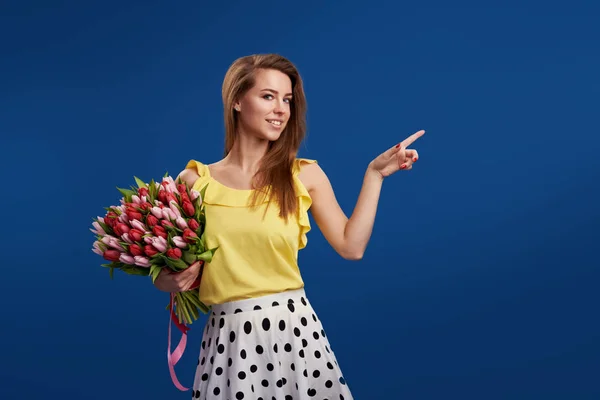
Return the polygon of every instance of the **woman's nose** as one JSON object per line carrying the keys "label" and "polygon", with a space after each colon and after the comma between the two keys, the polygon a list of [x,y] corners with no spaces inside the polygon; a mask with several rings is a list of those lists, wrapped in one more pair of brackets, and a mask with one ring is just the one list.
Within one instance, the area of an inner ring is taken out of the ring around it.
{"label": "woman's nose", "polygon": [[276,101],[275,103],[275,107],[274,111],[277,113],[281,113],[285,112],[285,104],[281,101]]}

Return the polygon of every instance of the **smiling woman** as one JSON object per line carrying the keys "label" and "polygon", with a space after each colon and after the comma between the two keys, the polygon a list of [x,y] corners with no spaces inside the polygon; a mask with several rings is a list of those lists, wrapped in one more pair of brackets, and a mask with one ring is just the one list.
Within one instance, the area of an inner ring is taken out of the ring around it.
{"label": "smiling woman", "polygon": [[[240,131],[251,131],[244,134],[253,134],[260,138],[276,142],[286,125],[290,114],[290,105],[292,98],[292,93],[291,82],[288,76],[278,70],[258,70],[255,75],[256,82],[254,87],[247,92],[241,99],[236,102],[234,109],[239,113]],[[286,95],[280,95],[281,90],[285,91]]]}
{"label": "smiling woman", "polygon": [[[236,60],[228,70],[223,83],[223,96],[226,137],[224,158],[212,164],[190,159],[179,177],[198,190],[207,187],[203,199],[206,217],[205,244],[210,248],[219,248],[200,276],[200,300],[212,308],[203,336],[193,390],[194,399],[302,399],[306,398],[353,399],[321,322],[308,299],[298,264],[298,251],[307,245],[307,234],[311,228],[308,216],[309,208],[328,242],[344,258],[358,261],[362,257],[371,233],[383,179],[401,169],[410,170],[419,155],[405,147],[422,135],[422,130],[381,154],[368,165],[359,199],[351,218],[346,217],[337,202],[328,178],[315,160],[298,158],[296,154],[305,134],[305,98],[301,78],[294,65],[282,56],[270,54],[244,57]],[[176,274],[164,271],[154,283],[159,289],[167,292],[186,291],[198,278],[200,267],[196,265]]]}

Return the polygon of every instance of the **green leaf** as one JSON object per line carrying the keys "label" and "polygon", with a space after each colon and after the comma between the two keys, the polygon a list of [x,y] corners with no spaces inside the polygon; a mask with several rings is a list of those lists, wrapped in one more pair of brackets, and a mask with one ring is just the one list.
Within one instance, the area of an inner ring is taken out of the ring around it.
{"label": "green leaf", "polygon": [[183,251],[182,254],[182,258],[184,262],[190,265],[197,261],[195,252],[190,250],[191,251]]}
{"label": "green leaf", "polygon": [[203,260],[207,262],[211,262],[214,255],[214,254],[218,248],[219,247],[211,249],[210,249],[196,256],[196,259],[199,260]]}
{"label": "green leaf", "polygon": [[109,276],[112,281],[114,278],[114,268],[110,268],[109,271]]}
{"label": "green leaf", "polygon": [[137,193],[133,191],[134,190],[119,188],[117,186],[117,189],[124,197],[127,202],[131,202],[131,197],[135,194]]}
{"label": "green leaf", "polygon": [[151,269],[132,265],[125,265],[121,270],[127,274],[129,275],[148,276],[149,274],[149,270]]}
{"label": "green leaf", "polygon": [[187,268],[189,266],[183,260],[179,259],[175,259],[168,257],[164,257],[166,264],[170,266],[172,268],[176,270],[182,270]]}
{"label": "green leaf", "polygon": [[207,183],[199,192],[200,194],[200,198],[203,199],[204,199],[206,190],[208,185]]}
{"label": "green leaf", "polygon": [[178,231],[181,232],[183,231],[179,230],[176,226],[164,225],[163,227],[168,233],[173,232],[178,233]]}
{"label": "green leaf", "polygon": [[154,200],[156,200],[157,193],[156,190],[156,184],[154,180],[155,179],[152,179],[149,184],[148,190],[149,192],[149,196],[152,201],[151,202],[154,206]]}
{"label": "green leaf", "polygon": [[166,171],[163,177],[165,178],[169,176],[168,170],[167,173]]}
{"label": "green leaf", "polygon": [[138,186],[138,190],[140,188],[147,188],[146,182],[145,184],[140,178],[134,176],[135,181]]}
{"label": "green leaf", "polygon": [[97,221],[98,223],[107,234],[113,234],[112,228],[105,223],[100,221]]}
{"label": "green leaf", "polygon": [[150,274],[152,278],[152,279],[153,284],[156,280],[161,271],[162,268],[158,265],[154,264],[150,267],[149,275]]}

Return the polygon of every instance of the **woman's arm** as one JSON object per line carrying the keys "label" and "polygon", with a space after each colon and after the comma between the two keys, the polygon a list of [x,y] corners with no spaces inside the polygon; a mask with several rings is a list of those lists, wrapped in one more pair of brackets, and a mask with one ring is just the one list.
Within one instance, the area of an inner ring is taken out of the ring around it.
{"label": "woman's arm", "polygon": [[328,177],[317,163],[306,165],[302,170],[299,177],[306,185],[312,200],[311,212],[316,223],[328,242],[341,257],[351,260],[360,260],[363,256],[372,233],[381,191],[384,178],[400,170],[410,170],[419,157],[416,150],[405,149],[425,132],[420,131],[380,155],[369,164],[364,175],[362,187],[351,217],[347,217],[339,205]]}
{"label": "woman's arm", "polygon": [[372,232],[383,181],[383,177],[369,166],[365,173],[362,186],[354,211],[349,220],[339,205],[328,177],[317,163],[304,166],[300,176],[302,180],[304,175],[309,187],[308,189],[312,199],[311,213],[315,221],[325,238],[335,251],[342,257],[349,260],[360,260],[364,254]]}

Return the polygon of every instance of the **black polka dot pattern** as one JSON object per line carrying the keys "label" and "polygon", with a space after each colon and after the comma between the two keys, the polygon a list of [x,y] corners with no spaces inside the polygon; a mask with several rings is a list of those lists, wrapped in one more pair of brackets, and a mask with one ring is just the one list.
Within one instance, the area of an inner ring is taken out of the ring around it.
{"label": "black polka dot pattern", "polygon": [[287,400],[296,399],[353,399],[348,385],[339,367],[324,329],[306,297],[304,289],[213,306],[213,312],[209,314],[202,338],[192,393],[192,399],[235,399]]}

